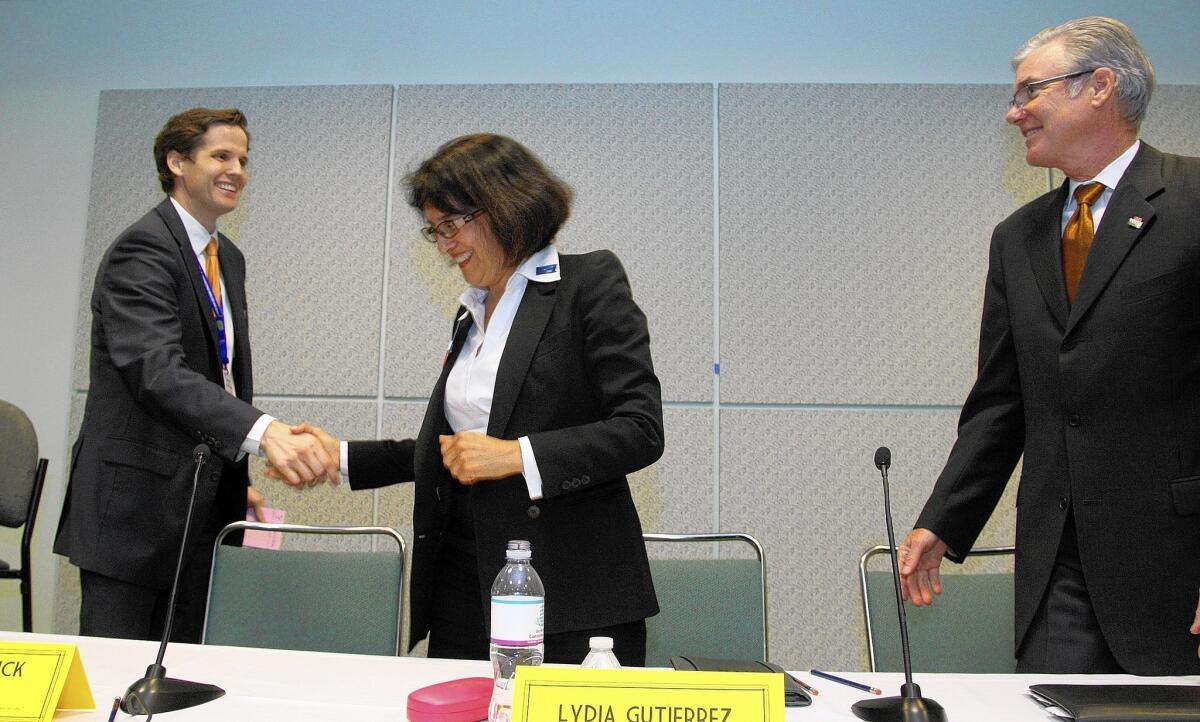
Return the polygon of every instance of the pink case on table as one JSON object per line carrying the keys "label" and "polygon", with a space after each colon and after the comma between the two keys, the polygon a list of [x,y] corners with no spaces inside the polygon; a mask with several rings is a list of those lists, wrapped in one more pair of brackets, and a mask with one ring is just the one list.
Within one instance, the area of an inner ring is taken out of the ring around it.
{"label": "pink case on table", "polygon": [[414,691],[408,696],[407,715],[409,722],[479,722],[486,719],[493,685],[492,678],[473,677],[452,680],[432,685]]}

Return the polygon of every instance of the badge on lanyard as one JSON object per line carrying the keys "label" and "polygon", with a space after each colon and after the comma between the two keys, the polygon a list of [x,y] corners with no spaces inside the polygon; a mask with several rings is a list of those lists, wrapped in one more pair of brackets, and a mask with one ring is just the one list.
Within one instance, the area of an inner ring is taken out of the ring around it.
{"label": "badge on lanyard", "polygon": [[223,385],[226,391],[232,395],[237,396],[231,374],[230,363],[223,305],[217,303],[213,290],[201,262],[201,276],[210,304],[210,308],[217,330],[220,364],[222,369]]}

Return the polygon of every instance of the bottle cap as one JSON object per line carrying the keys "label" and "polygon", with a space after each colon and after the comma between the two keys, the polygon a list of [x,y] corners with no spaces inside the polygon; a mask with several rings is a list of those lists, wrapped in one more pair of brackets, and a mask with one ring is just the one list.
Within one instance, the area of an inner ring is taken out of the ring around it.
{"label": "bottle cap", "polygon": [[531,545],[529,541],[525,540],[509,540],[506,546],[506,557],[509,559],[526,560],[531,558]]}
{"label": "bottle cap", "polygon": [[589,638],[589,645],[592,650],[612,650],[613,646],[613,640],[611,637],[603,636],[597,636]]}

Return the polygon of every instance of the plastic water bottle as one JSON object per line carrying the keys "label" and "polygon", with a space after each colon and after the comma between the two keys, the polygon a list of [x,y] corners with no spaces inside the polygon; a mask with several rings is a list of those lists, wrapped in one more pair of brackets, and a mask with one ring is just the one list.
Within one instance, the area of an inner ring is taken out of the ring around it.
{"label": "plastic water bottle", "polygon": [[598,636],[590,638],[589,642],[590,650],[581,664],[581,668],[600,669],[617,669],[621,667],[613,651],[613,638]]}
{"label": "plastic water bottle", "polygon": [[490,656],[493,668],[494,682],[488,717],[489,722],[506,722],[510,721],[515,672],[518,665],[541,665],[544,653],[544,624],[545,594],[543,585],[531,562],[531,547],[528,541],[514,540],[507,543],[506,564],[497,576],[491,590],[491,613]]}

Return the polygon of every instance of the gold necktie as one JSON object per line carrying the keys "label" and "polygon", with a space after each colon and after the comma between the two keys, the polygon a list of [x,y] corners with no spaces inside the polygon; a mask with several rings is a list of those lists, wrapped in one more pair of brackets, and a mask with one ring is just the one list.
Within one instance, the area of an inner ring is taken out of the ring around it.
{"label": "gold necktie", "polygon": [[222,306],[221,287],[218,256],[218,243],[216,238],[211,238],[206,248],[206,256],[205,271],[215,302],[217,308],[213,310],[214,316],[218,315],[218,311]]}
{"label": "gold necktie", "polygon": [[1103,192],[1106,187],[1101,183],[1096,182],[1078,186],[1074,194],[1078,206],[1064,229],[1062,244],[1064,277],[1069,303],[1074,303],[1082,274],[1094,237],[1095,230],[1091,210],[1091,206]]}

